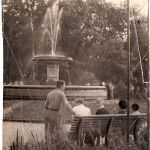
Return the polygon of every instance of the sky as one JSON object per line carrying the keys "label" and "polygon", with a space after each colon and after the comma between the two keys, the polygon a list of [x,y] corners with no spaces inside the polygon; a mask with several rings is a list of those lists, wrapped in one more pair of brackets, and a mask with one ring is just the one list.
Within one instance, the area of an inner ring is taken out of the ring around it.
{"label": "sky", "polygon": [[[143,14],[145,16],[149,15],[148,14],[148,0],[130,0],[130,6],[139,5],[139,6],[141,9],[141,14]],[[122,2],[126,1],[128,0],[106,0],[107,2],[111,2],[118,5],[119,4]]]}

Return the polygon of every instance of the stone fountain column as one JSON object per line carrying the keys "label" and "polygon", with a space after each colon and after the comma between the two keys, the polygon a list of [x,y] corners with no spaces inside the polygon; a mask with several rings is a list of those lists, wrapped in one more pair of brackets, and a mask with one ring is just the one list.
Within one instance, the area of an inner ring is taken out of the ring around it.
{"label": "stone fountain column", "polygon": [[48,64],[47,67],[47,81],[55,81],[59,80],[59,65],[57,64]]}

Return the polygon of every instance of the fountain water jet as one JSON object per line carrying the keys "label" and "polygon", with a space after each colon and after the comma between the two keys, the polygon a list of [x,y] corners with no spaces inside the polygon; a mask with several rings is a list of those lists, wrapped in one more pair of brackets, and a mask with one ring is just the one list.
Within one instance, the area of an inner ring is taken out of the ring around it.
{"label": "fountain water jet", "polygon": [[60,20],[62,12],[62,7],[60,7],[59,2],[59,0],[57,0],[52,6],[52,7],[47,9],[44,19],[43,26],[44,30],[43,35],[44,37],[47,33],[51,43],[51,54],[52,56],[56,55],[56,48],[57,40],[59,29],[60,28],[59,25]]}

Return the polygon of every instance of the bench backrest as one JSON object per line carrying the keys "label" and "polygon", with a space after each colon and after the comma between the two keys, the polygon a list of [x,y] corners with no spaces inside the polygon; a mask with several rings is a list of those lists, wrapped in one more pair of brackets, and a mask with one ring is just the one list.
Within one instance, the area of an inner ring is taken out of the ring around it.
{"label": "bench backrest", "polygon": [[[128,118],[126,114],[108,114],[106,115],[95,115],[87,116],[79,118],[80,117],[75,117],[73,121],[71,126],[70,133],[77,133],[78,131],[79,126],[81,127],[80,132],[83,131],[101,131],[99,130],[103,131],[107,130],[111,128],[112,129],[118,129],[126,133],[128,124],[127,125]],[[130,115],[130,120],[129,125],[130,133],[132,133],[134,129],[140,128],[140,124],[143,123],[145,117],[147,116],[144,114],[140,114],[142,115]],[[137,126],[138,124],[138,128]]]}

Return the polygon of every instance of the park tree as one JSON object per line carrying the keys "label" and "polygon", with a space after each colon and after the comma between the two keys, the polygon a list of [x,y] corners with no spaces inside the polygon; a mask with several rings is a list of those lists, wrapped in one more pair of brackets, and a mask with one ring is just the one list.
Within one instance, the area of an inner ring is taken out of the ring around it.
{"label": "park tree", "polygon": [[[24,77],[23,76],[22,68],[24,65],[24,61],[22,61],[26,58],[23,56],[27,56],[31,48],[30,47],[31,44],[26,37],[26,34],[29,35],[31,34],[26,26],[28,18],[24,13],[23,11],[24,9],[23,3],[21,1],[17,0],[15,1],[4,1],[5,5],[5,8],[3,12],[3,33],[4,45],[4,78],[5,76],[4,81],[8,82],[13,81],[16,79]],[[23,43],[28,43],[26,42],[29,42],[28,46],[27,44],[26,45]],[[24,48],[23,46],[24,44]]]}
{"label": "park tree", "polygon": [[[105,81],[109,79],[115,81],[113,82],[118,82],[118,80],[127,78],[126,77],[127,64],[126,59],[126,51],[124,50],[124,46],[126,31],[126,23],[127,17],[126,13],[125,8],[121,7],[116,7],[110,3],[106,3],[105,1],[98,0],[96,1],[88,0],[85,2],[81,0],[75,0],[70,2],[65,6],[61,24],[61,35],[60,46],[61,50],[69,56],[73,57],[74,61],[72,65],[72,69],[73,73],[76,68],[83,70],[87,70],[94,73],[96,78],[99,80]],[[71,74],[72,78],[78,78],[73,76],[74,73]],[[80,77],[80,72],[78,72],[78,73]]]}
{"label": "park tree", "polygon": [[26,67],[31,61],[32,56],[33,56],[37,39],[36,38],[37,32],[36,32],[41,24],[43,15],[44,15],[47,4],[44,0],[36,1],[38,0],[28,0],[22,1],[18,0],[14,0],[10,1],[7,0],[3,1],[3,29],[4,49],[4,82],[8,83],[12,81],[23,79],[25,78],[26,68]]}

